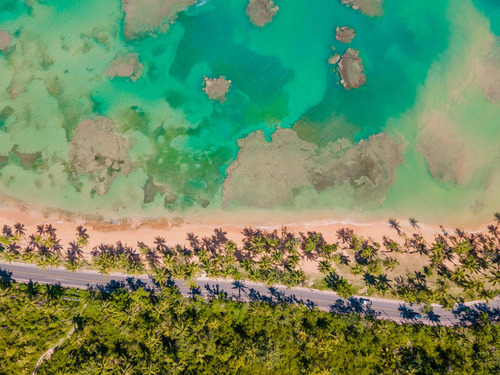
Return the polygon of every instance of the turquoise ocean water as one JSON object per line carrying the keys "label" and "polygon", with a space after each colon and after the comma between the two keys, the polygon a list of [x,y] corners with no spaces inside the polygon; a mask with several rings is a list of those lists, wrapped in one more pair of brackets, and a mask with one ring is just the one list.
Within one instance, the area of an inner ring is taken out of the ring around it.
{"label": "turquoise ocean water", "polygon": [[[344,217],[350,213],[372,217],[392,215],[455,222],[482,222],[500,210],[500,101],[488,102],[475,78],[489,56],[500,50],[500,6],[496,0],[386,0],[382,17],[368,17],[341,4],[340,0],[275,0],[280,9],[272,22],[261,28],[252,25],[245,12],[248,0],[204,0],[182,11],[166,33],[156,33],[139,40],[124,40],[124,14],[119,0],[46,0],[30,1],[0,0],[0,29],[9,31],[12,46],[0,53],[0,194],[34,205],[108,217],[187,215],[192,210],[210,215],[256,208],[223,200],[224,183],[240,149],[238,142],[259,129],[270,142],[277,128],[292,128],[300,139],[318,147],[316,155],[343,137],[353,146],[380,132],[388,133],[401,147],[402,158],[390,187],[375,199],[361,199],[349,189],[317,189],[312,186],[293,189],[293,200],[257,207],[299,216],[302,210],[321,210],[321,218]],[[104,194],[95,193],[95,176],[74,172],[69,156],[71,143],[81,119],[105,116],[115,121],[116,131],[131,142],[128,152],[134,171],[115,176]],[[420,145],[427,115],[452,122],[451,133],[459,139],[448,148],[467,147],[461,171],[464,177],[459,182],[433,177]],[[336,68],[326,62],[333,53],[343,54],[349,48],[359,49],[368,82],[357,90],[344,90]],[[105,73],[110,60],[127,53],[137,53],[144,70],[136,82],[126,78],[109,78]],[[203,91],[203,78],[223,76],[232,81],[225,103],[211,102]],[[357,35],[349,46],[335,41],[335,27],[345,25],[353,26]],[[275,167],[294,172],[286,162]],[[145,197],[152,185],[154,192]],[[265,152],[257,146],[254,152]]]}

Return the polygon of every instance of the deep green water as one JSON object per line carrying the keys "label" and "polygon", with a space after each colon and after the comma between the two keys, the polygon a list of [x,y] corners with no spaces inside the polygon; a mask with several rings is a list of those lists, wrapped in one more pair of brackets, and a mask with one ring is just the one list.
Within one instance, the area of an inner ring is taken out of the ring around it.
{"label": "deep green water", "polygon": [[[488,102],[472,77],[477,66],[464,64],[475,49],[487,42],[499,48],[500,6],[496,0],[386,0],[382,17],[371,18],[342,5],[339,0],[275,0],[280,9],[273,22],[260,29],[250,23],[245,12],[247,0],[210,0],[185,9],[167,32],[136,41],[125,41],[123,34],[123,14],[119,0],[39,0],[26,7],[21,1],[0,0],[0,30],[7,30],[13,39],[10,49],[0,53],[0,121],[0,193],[39,206],[112,217],[135,216],[189,215],[189,211],[221,213],[223,184],[227,176],[226,168],[238,157],[238,140],[260,129],[269,139],[277,128],[293,128],[302,139],[323,148],[343,137],[355,143],[385,131],[402,145],[404,161],[396,170],[393,185],[376,199],[361,199],[350,190],[302,188],[294,191],[291,201],[263,208],[292,212],[290,221],[298,220],[303,209],[329,210],[328,217],[340,218],[350,214],[414,216],[427,220],[481,222],[500,209],[500,101]],[[81,120],[97,115],[109,117],[117,124],[117,130],[131,141],[129,156],[134,165],[134,172],[114,178],[106,195],[95,194],[92,176],[71,174],[70,143]],[[442,181],[432,176],[425,159],[417,147],[422,129],[422,116],[433,111],[445,112],[468,149],[464,182]],[[349,47],[359,49],[368,83],[356,90],[345,90],[334,67],[326,62],[333,53],[332,46],[341,54]],[[145,69],[136,83],[126,78],[109,79],[105,74],[108,63],[120,53],[136,52]],[[224,76],[232,81],[225,103],[211,102],[202,90],[203,78]],[[335,41],[335,26],[354,26],[357,36],[349,46]],[[152,201],[144,199],[144,187],[152,178],[159,188]],[[24,165],[18,153],[39,154],[31,166]],[[245,204],[225,202],[224,209],[245,210]],[[459,87],[464,100],[456,100],[451,92]],[[19,88],[17,97],[8,95],[13,86]],[[293,168],[294,160],[278,168]]]}

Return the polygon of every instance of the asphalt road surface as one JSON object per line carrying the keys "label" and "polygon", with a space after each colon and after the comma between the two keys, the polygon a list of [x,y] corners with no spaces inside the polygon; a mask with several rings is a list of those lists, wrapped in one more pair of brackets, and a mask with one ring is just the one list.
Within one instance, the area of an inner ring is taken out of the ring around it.
{"label": "asphalt road surface", "polygon": [[[341,313],[355,312],[374,315],[379,318],[401,322],[448,325],[462,323],[466,324],[488,316],[491,321],[497,321],[500,316],[500,301],[496,299],[487,304],[481,301],[456,306],[452,312],[443,309],[437,305],[432,305],[433,311],[427,314],[421,311],[422,306],[410,305],[400,301],[365,297],[352,297],[348,299],[341,299],[336,293],[305,288],[288,288],[280,286],[269,288],[261,284],[245,281],[236,282],[229,280],[197,279],[198,288],[194,291],[186,285],[185,281],[173,280],[183,295],[188,296],[198,293],[205,296],[215,293],[225,293],[229,297],[243,301],[260,300],[279,302],[300,303],[326,311]],[[86,288],[95,287],[111,289],[115,287],[125,286],[131,288],[145,284],[150,287],[154,286],[153,280],[147,275],[133,277],[121,274],[113,274],[105,276],[95,271],[79,271],[74,273],[60,268],[45,270],[29,264],[11,263],[0,263],[0,271],[5,271],[9,274],[11,279],[17,282],[30,282],[58,284],[64,287]]]}

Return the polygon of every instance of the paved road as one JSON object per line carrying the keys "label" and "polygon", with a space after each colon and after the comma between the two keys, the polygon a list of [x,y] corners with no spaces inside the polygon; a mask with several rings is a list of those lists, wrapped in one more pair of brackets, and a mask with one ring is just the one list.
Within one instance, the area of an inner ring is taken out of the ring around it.
{"label": "paved road", "polygon": [[[214,292],[224,292],[230,297],[246,301],[260,299],[278,301],[300,302],[327,311],[342,313],[353,311],[371,314],[384,319],[389,319],[400,322],[420,322],[426,324],[435,324],[448,325],[463,322],[469,322],[478,318],[481,312],[486,312],[495,322],[500,315],[500,302],[497,298],[487,305],[483,302],[469,303],[465,306],[459,306],[452,312],[446,311],[437,305],[433,305],[433,313],[429,314],[421,313],[421,318],[412,317],[412,313],[420,312],[421,306],[410,305],[394,300],[370,298],[367,305],[361,304],[359,298],[353,297],[347,300],[339,298],[334,292],[297,288],[288,289],[280,286],[269,288],[257,283],[249,282],[237,282],[225,280],[199,279],[197,283],[199,293],[206,296]],[[11,272],[11,278],[18,282],[58,283],[65,287],[85,288],[90,287],[111,287],[117,283],[128,285],[144,283],[150,286],[154,285],[152,279],[147,275],[132,278],[126,275],[116,274],[105,276],[95,271],[80,271],[75,273],[62,269],[51,269],[43,270],[33,265],[16,263],[9,264],[0,262],[0,270]],[[182,294],[188,296],[194,292],[182,281],[175,280],[175,284],[179,287]]]}

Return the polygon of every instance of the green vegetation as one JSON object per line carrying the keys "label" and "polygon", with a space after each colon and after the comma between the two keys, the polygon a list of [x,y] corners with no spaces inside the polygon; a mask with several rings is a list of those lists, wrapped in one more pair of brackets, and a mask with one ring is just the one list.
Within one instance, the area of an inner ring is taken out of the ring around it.
{"label": "green vegetation", "polygon": [[[36,263],[41,267],[63,266],[72,272],[84,268],[95,268],[105,275],[117,270],[133,275],[148,273],[161,281],[171,277],[192,282],[201,275],[218,278],[259,281],[267,285],[280,284],[290,287],[302,285],[332,289],[345,298],[354,294],[387,296],[413,303],[438,303],[449,310],[463,301],[480,298],[488,301],[498,295],[497,285],[500,281],[500,241],[499,220],[482,233],[467,233],[458,228],[453,235],[442,229],[430,243],[421,235],[418,222],[412,218],[409,222],[415,233],[405,233],[395,219],[389,219],[389,225],[397,234],[396,240],[384,235],[382,243],[357,235],[347,227],[338,230],[336,243],[327,243],[321,233],[313,232],[295,234],[282,227],[281,232],[244,229],[243,246],[238,246],[219,229],[211,236],[200,238],[190,232],[187,237],[189,246],[169,246],[163,237],[156,237],[153,247],[140,242],[134,247],[119,242],[115,244],[100,244],[92,248],[88,257],[84,255],[89,239],[86,228],[77,227],[76,238],[64,248],[57,237],[57,230],[51,225],[40,225],[35,233],[27,235],[23,225],[4,226],[0,242],[0,255],[7,261],[17,260]],[[307,275],[300,265],[307,263],[317,266],[318,275]]]}
{"label": "green vegetation", "polygon": [[50,347],[56,344],[71,328],[74,320],[81,310],[81,302],[63,298],[68,292],[55,285],[42,286],[35,284],[18,284],[11,286],[7,283],[2,283],[0,290],[0,354],[0,374],[31,374],[39,357]]}
{"label": "green vegetation", "polygon": [[38,370],[37,374],[214,374],[234,373],[249,374],[463,374],[491,374],[500,372],[500,326],[491,324],[483,315],[473,326],[444,327],[419,325],[403,325],[352,314],[336,315],[301,306],[263,302],[242,303],[214,294],[206,300],[198,296],[187,299],[181,296],[176,288],[163,283],[163,287],[155,292],[136,287],[129,291],[123,287],[110,292],[102,290],[78,291],[50,286],[27,285],[3,282],[0,291],[0,353],[0,374],[31,374],[41,354],[66,335],[73,324],[77,328]]}

